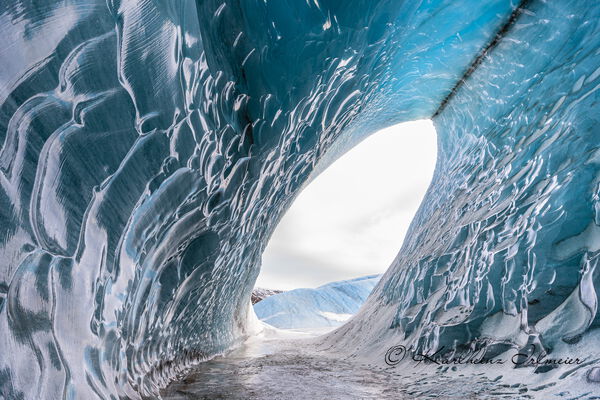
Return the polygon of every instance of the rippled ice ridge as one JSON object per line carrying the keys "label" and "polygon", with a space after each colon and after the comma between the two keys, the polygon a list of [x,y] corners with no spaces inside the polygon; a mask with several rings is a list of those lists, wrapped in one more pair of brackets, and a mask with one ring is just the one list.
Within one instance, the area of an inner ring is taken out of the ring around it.
{"label": "rippled ice ridge", "polygon": [[251,333],[250,293],[259,271],[260,256],[275,226],[313,170],[322,168],[373,131],[406,120],[433,117],[439,136],[439,157],[435,177],[398,256],[359,315],[329,337],[332,342],[360,354],[389,338],[423,350],[468,345],[487,339],[496,350],[533,344],[543,350],[577,341],[597,326],[598,253],[600,246],[598,91],[600,84],[600,5],[586,0],[553,2],[494,0],[483,2],[439,0],[400,2],[391,0],[315,1],[69,0],[36,2],[17,0],[0,3],[0,288],[0,394],[8,399],[113,398],[153,396],[188,365],[223,352]]}

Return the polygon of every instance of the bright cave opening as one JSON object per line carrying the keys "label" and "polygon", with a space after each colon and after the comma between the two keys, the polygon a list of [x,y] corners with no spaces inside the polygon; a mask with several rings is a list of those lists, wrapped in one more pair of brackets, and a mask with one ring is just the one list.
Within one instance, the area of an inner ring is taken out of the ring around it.
{"label": "bright cave opening", "polygon": [[[261,297],[267,298],[273,293],[256,289],[253,302],[258,302],[255,308],[260,319],[281,328],[304,328],[312,324],[343,322],[357,310],[376,283],[380,274],[384,273],[397,255],[409,226],[423,198],[433,176],[437,154],[436,132],[431,120],[420,120],[394,125],[371,135],[339,158],[305,187],[279,223],[263,255],[261,271],[256,283],[256,288],[286,291],[286,305],[276,304],[275,298],[263,303]],[[323,304],[340,292],[349,295],[351,299],[340,299],[342,305]],[[299,316],[298,309],[319,314],[318,321],[295,321],[299,319],[313,319],[310,315],[305,318]],[[344,288],[336,283],[359,278],[356,287]],[[326,285],[333,283],[333,293]],[[316,291],[306,290],[300,288],[310,288]]]}

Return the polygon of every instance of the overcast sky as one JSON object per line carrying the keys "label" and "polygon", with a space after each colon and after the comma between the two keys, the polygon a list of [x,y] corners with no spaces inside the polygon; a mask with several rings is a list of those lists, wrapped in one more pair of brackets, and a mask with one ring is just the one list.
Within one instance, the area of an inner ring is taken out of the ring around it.
{"label": "overcast sky", "polygon": [[256,286],[284,290],[302,287],[315,287],[328,282],[384,272],[392,262],[400,248],[407,229],[431,180],[436,161],[436,136],[431,120],[422,120],[397,125],[373,134],[334,163],[305,188],[285,215],[273,235],[264,254],[261,272]]}

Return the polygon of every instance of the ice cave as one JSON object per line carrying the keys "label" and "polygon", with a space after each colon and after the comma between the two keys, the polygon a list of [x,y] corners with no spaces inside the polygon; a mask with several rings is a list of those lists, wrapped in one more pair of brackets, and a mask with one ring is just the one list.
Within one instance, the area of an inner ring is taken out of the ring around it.
{"label": "ice cave", "polygon": [[[0,399],[157,399],[168,385],[181,380],[186,371],[241,344],[257,333],[256,317],[250,306],[250,295],[260,269],[260,258],[274,229],[306,180],[372,133],[399,122],[431,118],[438,133],[438,155],[433,179],[396,257],[358,313],[340,328],[314,340],[318,349],[348,360],[371,358],[386,368],[399,359],[398,346],[413,354],[454,356],[474,351],[491,360],[513,351],[521,355],[580,361],[538,365],[504,365],[505,372],[489,381],[507,389],[530,382],[510,397],[591,399],[600,396],[600,319],[598,312],[600,223],[600,3],[588,0],[63,0],[6,0],[0,4],[0,345]],[[443,387],[452,381],[467,389],[492,367],[471,365],[445,381],[447,367],[439,372],[438,398],[451,398]],[[339,391],[326,398],[353,398]],[[380,392],[355,398],[385,398]]]}

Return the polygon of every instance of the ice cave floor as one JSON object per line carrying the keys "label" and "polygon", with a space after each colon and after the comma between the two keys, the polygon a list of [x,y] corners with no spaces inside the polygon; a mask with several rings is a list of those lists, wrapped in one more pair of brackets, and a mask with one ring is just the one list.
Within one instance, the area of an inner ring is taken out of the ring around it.
{"label": "ice cave floor", "polygon": [[337,357],[331,353],[317,350],[318,336],[325,331],[311,331],[266,329],[261,335],[251,338],[242,345],[224,355],[200,364],[178,381],[171,384],[161,393],[164,400],[217,399],[270,399],[312,399],[542,399],[600,399],[600,393],[595,393],[576,383],[584,378],[584,368],[561,371],[559,377],[539,377],[530,370],[494,369],[490,366],[463,366],[451,368],[432,365],[407,365],[387,366],[382,360],[358,361]]}

